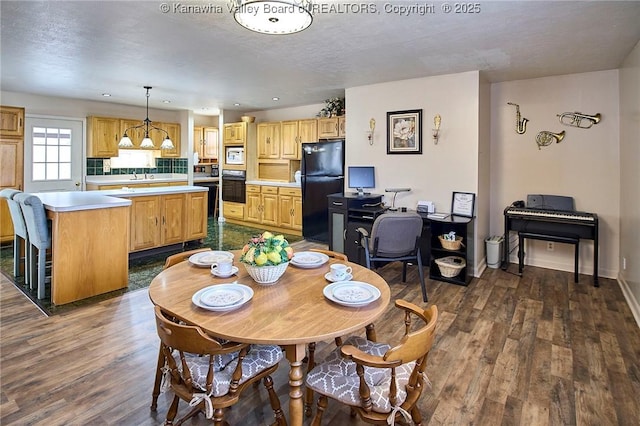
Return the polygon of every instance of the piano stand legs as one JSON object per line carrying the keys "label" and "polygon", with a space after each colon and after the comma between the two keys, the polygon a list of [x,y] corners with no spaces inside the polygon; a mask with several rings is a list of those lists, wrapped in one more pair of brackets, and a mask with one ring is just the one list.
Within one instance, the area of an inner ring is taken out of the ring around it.
{"label": "piano stand legs", "polygon": [[[519,275],[522,276],[524,265],[524,239],[532,239],[562,243],[573,244],[574,246],[574,282],[578,284],[579,278],[579,243],[580,239],[579,237],[561,236],[556,236],[525,232],[518,232],[519,240],[518,254],[519,264]],[[598,287],[597,277],[594,282],[594,286]]]}

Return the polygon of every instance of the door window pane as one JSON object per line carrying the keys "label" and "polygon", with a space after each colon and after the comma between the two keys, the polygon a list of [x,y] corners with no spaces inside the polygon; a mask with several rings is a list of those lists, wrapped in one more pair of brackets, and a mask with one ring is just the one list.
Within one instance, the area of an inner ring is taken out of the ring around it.
{"label": "door window pane", "polygon": [[66,128],[34,127],[32,133],[33,137],[32,142],[32,177],[33,181],[46,181],[67,180],[71,180],[71,129]]}

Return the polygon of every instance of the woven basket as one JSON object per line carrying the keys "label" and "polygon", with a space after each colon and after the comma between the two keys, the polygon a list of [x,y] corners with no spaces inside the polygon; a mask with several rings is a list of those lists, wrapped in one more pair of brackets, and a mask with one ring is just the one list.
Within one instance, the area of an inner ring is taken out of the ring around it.
{"label": "woven basket", "polygon": [[246,264],[244,265],[248,273],[256,283],[264,285],[271,285],[275,284],[278,280],[284,273],[288,266],[289,262],[285,262],[278,265],[272,266],[257,266]]}
{"label": "woven basket", "polygon": [[464,258],[457,256],[449,256],[441,258],[434,259],[439,268],[440,272],[443,277],[451,278],[457,276],[466,265],[466,262]]}
{"label": "woven basket", "polygon": [[456,236],[456,240],[454,241],[444,239],[442,235],[438,236],[438,237],[443,248],[447,250],[459,250],[462,245],[462,240],[463,238],[459,236]]}

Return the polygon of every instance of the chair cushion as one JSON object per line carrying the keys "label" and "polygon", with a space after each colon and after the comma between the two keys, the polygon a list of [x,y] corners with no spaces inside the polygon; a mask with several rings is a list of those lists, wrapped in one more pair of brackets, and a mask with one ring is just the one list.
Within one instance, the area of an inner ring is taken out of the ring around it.
{"label": "chair cushion", "polygon": [[[340,348],[335,348],[324,361],[309,372],[306,379],[307,386],[317,392],[351,406],[362,406],[359,392],[359,378],[356,372],[356,363],[341,356]],[[391,370],[364,366],[365,380],[370,389],[373,408],[373,412],[388,413],[393,409],[389,401],[389,393],[391,378]],[[353,336],[346,339],[345,345],[352,345],[366,353],[377,356],[382,356],[390,349],[390,345],[372,342],[358,336]],[[416,362],[411,362],[396,368],[396,380],[398,392],[397,399],[399,405],[404,401],[407,395],[405,388]]]}
{"label": "chair cushion", "polygon": [[[282,350],[279,346],[271,345],[252,345],[242,363],[242,377],[239,382],[242,383],[266,369],[278,363],[283,357]],[[230,354],[218,355],[214,356],[214,367],[213,394],[214,397],[225,395],[229,389],[233,373],[238,363],[238,352]],[[206,391],[206,381],[209,365],[209,356],[202,356],[195,354],[189,354],[185,353],[185,358],[188,364],[195,388]],[[178,352],[173,355],[180,371],[181,365]]]}

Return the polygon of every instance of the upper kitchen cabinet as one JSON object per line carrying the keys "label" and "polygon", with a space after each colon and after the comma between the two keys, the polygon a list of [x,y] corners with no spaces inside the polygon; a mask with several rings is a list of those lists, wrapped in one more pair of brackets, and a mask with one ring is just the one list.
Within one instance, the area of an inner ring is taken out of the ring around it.
{"label": "upper kitchen cabinet", "polygon": [[24,134],[24,108],[5,106],[0,106],[0,136],[4,138],[23,138]]}
{"label": "upper kitchen cabinet", "polygon": [[[169,158],[180,157],[181,148],[180,131],[180,124],[176,123],[156,123],[155,125],[166,132],[173,143],[174,147],[173,149],[165,149],[161,150],[161,157],[165,158]],[[152,136],[154,143],[159,148],[163,141],[167,135],[163,132],[156,132],[159,136],[156,138]]]}
{"label": "upper kitchen cabinet", "polygon": [[118,148],[121,120],[117,118],[110,118],[90,116],[87,121],[87,157],[107,158],[118,156]]}
{"label": "upper kitchen cabinet", "polygon": [[342,138],[346,136],[346,116],[341,116],[337,117],[318,118],[318,138],[323,139]]}
{"label": "upper kitchen cabinet", "polygon": [[280,158],[297,160],[301,159],[301,144],[308,142],[318,142],[318,119],[305,119],[303,120],[296,120],[284,121],[280,124],[282,129]]}
{"label": "upper kitchen cabinet", "polygon": [[238,122],[236,123],[230,123],[224,124],[224,145],[246,145],[247,123],[243,122]]}
{"label": "upper kitchen cabinet", "polygon": [[219,132],[217,128],[211,127],[194,127],[194,152],[197,152],[201,163],[214,163],[218,161],[219,139]]}
{"label": "upper kitchen cabinet", "polygon": [[144,136],[144,130],[142,127],[138,128],[131,128],[143,124],[141,120],[120,119],[120,135],[124,135],[126,130],[127,135],[131,140],[135,148],[139,147]]}
{"label": "upper kitchen cabinet", "polygon": [[258,159],[276,159],[280,158],[281,146],[281,122],[265,122],[257,125],[257,137]]}

